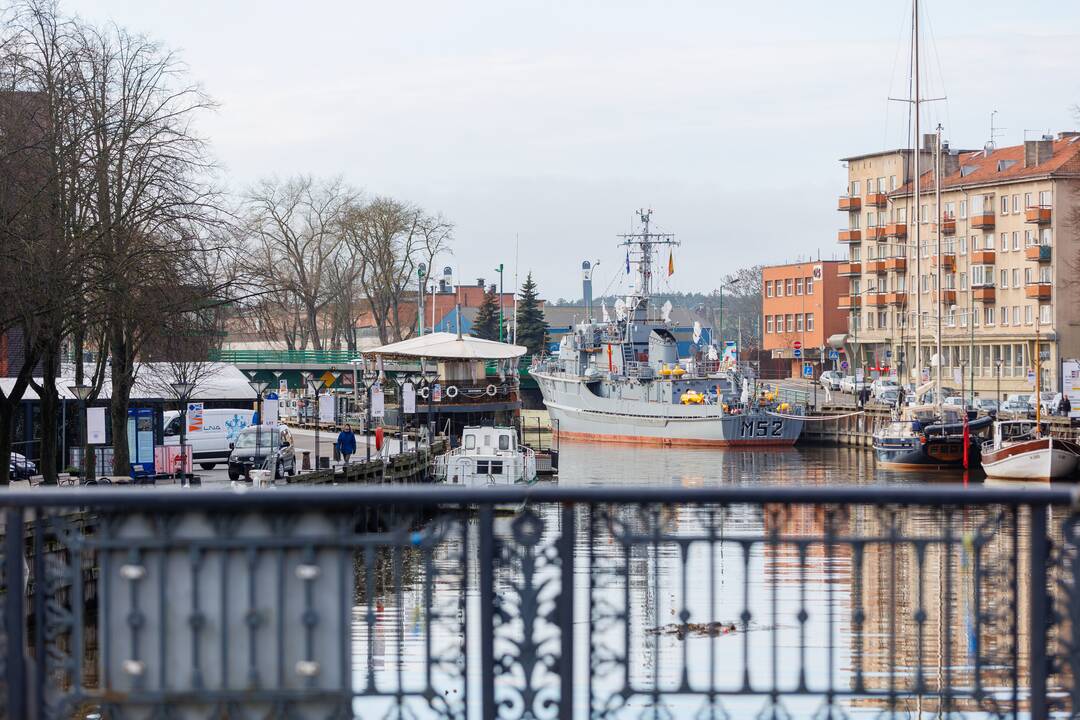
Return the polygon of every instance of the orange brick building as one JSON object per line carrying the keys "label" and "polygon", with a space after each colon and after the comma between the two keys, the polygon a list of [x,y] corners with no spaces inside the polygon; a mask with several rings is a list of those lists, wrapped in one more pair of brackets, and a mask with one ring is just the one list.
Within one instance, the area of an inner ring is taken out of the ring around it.
{"label": "orange brick building", "polygon": [[[771,352],[773,359],[790,359],[792,378],[801,376],[803,362],[814,362],[815,376],[825,369],[832,369],[832,364],[828,363],[827,339],[832,335],[847,332],[846,313],[839,309],[839,297],[847,292],[847,280],[838,276],[840,261],[814,261],[801,263],[768,266],[763,269],[762,313],[763,317],[763,349]],[[800,357],[796,357],[796,343],[800,344]]]}

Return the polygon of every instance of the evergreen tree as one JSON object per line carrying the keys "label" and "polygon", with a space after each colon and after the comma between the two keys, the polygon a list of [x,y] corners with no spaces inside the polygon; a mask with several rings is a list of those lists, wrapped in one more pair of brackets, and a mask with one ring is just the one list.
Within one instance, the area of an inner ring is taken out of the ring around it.
{"label": "evergreen tree", "polygon": [[533,280],[530,271],[520,291],[516,316],[517,344],[525,346],[531,354],[539,354],[544,350],[547,337],[548,327],[536,291],[536,285]]}
{"label": "evergreen tree", "polygon": [[482,339],[499,341],[499,311],[498,300],[494,286],[491,286],[486,293],[472,325],[471,335]]}

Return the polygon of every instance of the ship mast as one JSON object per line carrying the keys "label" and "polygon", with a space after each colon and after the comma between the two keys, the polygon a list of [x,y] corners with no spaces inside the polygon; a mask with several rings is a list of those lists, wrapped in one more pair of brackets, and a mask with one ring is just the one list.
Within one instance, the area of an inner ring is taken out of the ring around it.
{"label": "ship mast", "polygon": [[921,257],[920,210],[921,190],[920,117],[919,48],[919,23],[918,0],[913,0],[913,26],[914,134],[912,147],[914,158],[914,217],[908,216],[914,227],[914,243],[916,258],[916,274],[915,278],[916,304],[916,361],[912,366],[919,373],[917,385],[921,384],[922,354],[922,331],[921,322],[922,318]]}
{"label": "ship mast", "polygon": [[675,239],[674,234],[666,233],[655,233],[650,231],[651,210],[639,209],[636,213],[642,225],[642,231],[638,233],[623,234],[618,236],[622,239],[619,245],[627,248],[628,257],[627,262],[636,262],[638,273],[638,284],[634,296],[634,306],[629,309],[631,313],[642,312],[638,319],[645,320],[648,316],[648,303],[652,293],[652,265],[654,252],[658,246],[675,246],[679,244]]}
{"label": "ship mast", "polygon": [[936,348],[935,395],[940,416],[942,409],[942,317],[944,309],[943,303],[944,263],[941,240],[942,234],[941,195],[940,177],[941,167],[941,124],[936,128],[936,142],[934,160],[936,241],[937,271],[935,276],[936,280],[937,309],[936,326]]}

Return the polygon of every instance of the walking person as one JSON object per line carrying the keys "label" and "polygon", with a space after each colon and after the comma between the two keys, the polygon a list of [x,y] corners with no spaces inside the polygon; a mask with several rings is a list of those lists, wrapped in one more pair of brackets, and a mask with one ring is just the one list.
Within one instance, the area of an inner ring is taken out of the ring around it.
{"label": "walking person", "polygon": [[348,464],[352,455],[356,453],[356,437],[352,430],[350,425],[347,424],[337,437],[337,443],[339,451],[345,463]]}
{"label": "walking person", "polygon": [[1058,409],[1060,414],[1068,417],[1071,411],[1071,403],[1069,399],[1067,394],[1062,393],[1061,399],[1059,403]]}

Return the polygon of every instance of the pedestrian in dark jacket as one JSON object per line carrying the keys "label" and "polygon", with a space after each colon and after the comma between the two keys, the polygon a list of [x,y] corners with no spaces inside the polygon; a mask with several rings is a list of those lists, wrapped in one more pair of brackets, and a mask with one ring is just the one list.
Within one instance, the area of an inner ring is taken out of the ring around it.
{"label": "pedestrian in dark jacket", "polygon": [[344,461],[348,463],[351,457],[356,451],[356,437],[352,430],[350,425],[346,425],[337,437],[337,443],[339,451]]}
{"label": "pedestrian in dark jacket", "polygon": [[1067,395],[1063,393],[1061,400],[1059,404],[1059,411],[1062,415],[1067,416],[1071,413],[1071,403]]}

